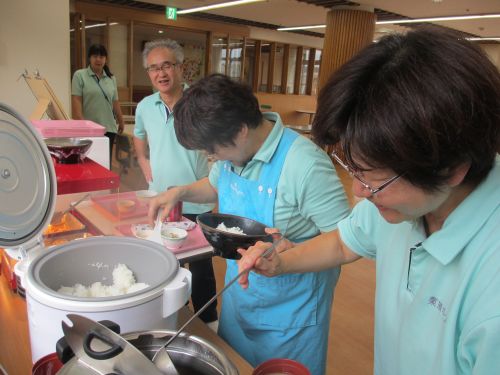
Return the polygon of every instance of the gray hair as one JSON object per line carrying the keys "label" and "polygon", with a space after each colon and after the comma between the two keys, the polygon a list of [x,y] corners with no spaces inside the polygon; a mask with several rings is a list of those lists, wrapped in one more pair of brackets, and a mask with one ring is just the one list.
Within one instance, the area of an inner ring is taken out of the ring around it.
{"label": "gray hair", "polygon": [[183,49],[176,41],[169,39],[160,39],[156,40],[150,41],[145,44],[144,49],[142,53],[143,61],[144,68],[147,68],[147,57],[151,51],[157,48],[163,48],[170,49],[174,54],[176,59],[176,63],[183,63],[184,58],[184,54]]}

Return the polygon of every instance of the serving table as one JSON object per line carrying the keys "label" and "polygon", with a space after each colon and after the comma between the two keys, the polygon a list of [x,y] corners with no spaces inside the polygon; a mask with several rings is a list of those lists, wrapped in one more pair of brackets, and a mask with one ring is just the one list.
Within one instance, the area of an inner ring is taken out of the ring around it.
{"label": "serving table", "polygon": [[[0,338],[0,363],[10,375],[24,375],[31,374],[32,363],[31,362],[31,352],[30,348],[26,304],[25,300],[9,289],[5,280],[0,277],[0,304],[2,307],[2,312],[0,316]],[[219,347],[235,365],[238,369],[240,375],[251,375],[253,370],[250,364],[247,362],[203,322],[199,318],[195,318],[191,324],[186,328],[186,332],[200,337]],[[178,312],[178,328],[192,316],[192,312],[186,307],[182,307]]]}
{"label": "serving table", "polygon": [[[118,236],[126,236],[120,229],[127,225],[147,223],[148,220],[145,212],[142,216],[126,217],[115,217],[91,200],[85,200],[78,205],[72,213],[81,221],[86,225],[88,231],[95,235]],[[213,248],[209,245],[186,251],[181,250],[175,254],[181,265],[190,262],[206,258],[211,258],[213,254]],[[134,192],[123,193],[124,197],[129,197],[129,194]]]}

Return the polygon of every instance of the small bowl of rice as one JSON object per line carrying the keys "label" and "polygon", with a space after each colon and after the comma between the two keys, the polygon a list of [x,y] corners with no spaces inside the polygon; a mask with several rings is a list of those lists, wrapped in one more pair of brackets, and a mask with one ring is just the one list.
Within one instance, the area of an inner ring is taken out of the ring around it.
{"label": "small bowl of rice", "polygon": [[273,242],[273,237],[265,232],[266,225],[257,221],[243,217],[229,214],[211,213],[204,213],[197,216],[197,222],[207,240],[214,249],[214,254],[227,259],[241,259],[241,255],[236,250],[240,248],[246,249],[254,244],[258,241]]}

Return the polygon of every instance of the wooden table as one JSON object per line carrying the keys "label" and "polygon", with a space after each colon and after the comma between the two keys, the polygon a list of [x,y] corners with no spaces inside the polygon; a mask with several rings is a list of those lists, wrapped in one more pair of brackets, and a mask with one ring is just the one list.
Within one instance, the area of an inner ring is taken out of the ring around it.
{"label": "wooden table", "polygon": [[[26,305],[26,301],[18,295],[10,290],[5,279],[0,276],[0,363],[10,375],[24,375],[31,374],[32,363],[31,362],[31,353],[29,339],[28,322]],[[222,350],[238,369],[240,375],[252,375],[253,368],[221,338],[204,323],[199,318],[195,318],[191,324],[186,328],[186,332],[203,338],[215,345]],[[193,315],[187,307],[182,307],[178,312],[178,328]]]}

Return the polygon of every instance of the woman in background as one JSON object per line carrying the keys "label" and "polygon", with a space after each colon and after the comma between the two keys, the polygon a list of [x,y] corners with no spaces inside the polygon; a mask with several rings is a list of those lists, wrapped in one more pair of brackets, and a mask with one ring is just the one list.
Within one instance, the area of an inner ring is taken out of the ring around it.
{"label": "woman in background", "polygon": [[95,44],[90,46],[88,53],[88,67],[75,72],[72,81],[72,118],[80,120],[90,120],[104,126],[106,129],[105,135],[109,138],[110,148],[110,164],[111,166],[113,144],[116,133],[122,134],[124,127],[124,123],[122,114],[118,99],[116,79],[111,72],[107,64],[107,50],[103,45]]}

